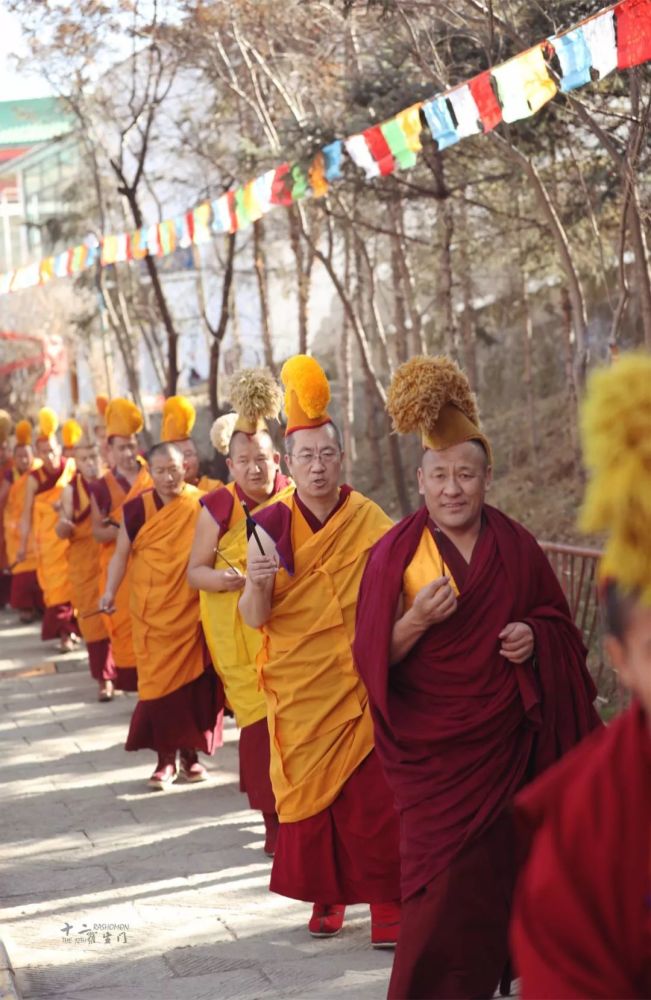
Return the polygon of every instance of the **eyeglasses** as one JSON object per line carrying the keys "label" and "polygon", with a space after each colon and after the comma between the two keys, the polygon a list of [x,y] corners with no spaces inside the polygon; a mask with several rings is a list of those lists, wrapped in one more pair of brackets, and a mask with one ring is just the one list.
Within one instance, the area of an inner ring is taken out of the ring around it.
{"label": "eyeglasses", "polygon": [[302,451],[292,457],[301,465],[306,466],[310,465],[319,460],[325,464],[331,463],[338,459],[340,454],[335,448],[326,448],[318,452]]}

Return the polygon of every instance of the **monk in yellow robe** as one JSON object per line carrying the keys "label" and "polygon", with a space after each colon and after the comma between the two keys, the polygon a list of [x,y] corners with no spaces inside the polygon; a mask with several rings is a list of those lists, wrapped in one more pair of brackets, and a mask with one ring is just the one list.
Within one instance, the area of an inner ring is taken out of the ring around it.
{"label": "monk in yellow robe", "polygon": [[[14,465],[10,447],[10,436],[12,425],[11,415],[6,410],[0,410],[0,485],[6,478],[11,472]],[[3,496],[2,490],[0,486],[0,609],[10,602],[11,580],[9,572],[10,562],[7,557],[5,534],[2,516]]]}
{"label": "monk in yellow robe", "polygon": [[224,485],[222,481],[201,474],[201,462],[197,447],[191,436],[196,420],[196,411],[190,400],[183,396],[172,396],[165,401],[162,418],[161,441],[176,444],[184,459],[184,474],[186,482],[205,492],[217,489]]}
{"label": "monk in yellow robe", "polygon": [[[187,584],[187,561],[200,508],[201,492],[183,481],[183,457],[175,446],[164,443],[154,446],[149,455],[150,470],[154,486],[126,504],[115,552],[109,567],[106,588],[99,604],[110,614],[114,611],[116,595],[130,563],[129,597],[138,680],[139,701],[134,712],[125,749],[154,749],[158,755],[157,765],[148,786],[161,791],[169,786],[180,776],[190,782],[205,781],[207,774],[197,755],[198,750],[211,755],[222,742],[223,692],[210,665],[201,625],[198,593]],[[180,773],[177,767],[177,752],[180,756]]]}
{"label": "monk in yellow robe", "polygon": [[45,609],[41,632],[42,641],[59,638],[59,650],[69,652],[80,639],[72,601],[72,592],[68,570],[68,541],[58,537],[56,530],[58,516],[57,509],[63,489],[70,483],[75,473],[74,459],[64,460],[56,435],[59,419],[51,409],[43,408],[39,413],[40,434],[36,442],[36,453],[43,463],[41,467],[30,472],[25,492],[19,547],[16,558],[20,564],[26,560],[30,533],[33,529],[36,549],[38,582],[42,590]]}
{"label": "monk in yellow robe", "polygon": [[343,459],[341,437],[326,410],[330,395],[326,376],[313,358],[299,356],[286,363],[281,374],[286,388],[287,432],[287,465],[297,487],[293,495],[258,512],[247,555],[247,578],[239,609],[248,626],[263,628],[263,648],[258,659],[260,678],[266,697],[271,744],[271,777],[280,823],[270,885],[272,891],[314,903],[308,930],[314,937],[328,937],[341,931],[346,903],[371,903],[373,947],[395,947],[399,923],[398,822],[391,795],[374,750],[373,729],[367,693],[355,667],[351,650],[358,588],[370,547],[392,526],[390,520],[378,506],[347,486],[338,486]]}
{"label": "monk in yellow robe", "polygon": [[104,618],[98,614],[100,591],[100,560],[101,544],[93,537],[91,519],[91,488],[100,476],[100,456],[97,444],[82,433],[82,428],[77,425],[79,433],[75,435],[74,456],[77,469],[75,477],[62,493],[57,532],[59,537],[69,540],[68,566],[74,601],[82,636],[87,646],[90,672],[99,687],[98,700],[102,702],[112,701],[113,686],[116,676],[110,641]]}
{"label": "monk in yellow robe", "polygon": [[34,456],[32,445],[32,427],[29,421],[23,420],[17,423],[15,430],[15,445],[13,455],[13,465],[5,474],[0,486],[0,513],[3,520],[8,576],[11,585],[10,594],[10,606],[18,612],[21,623],[28,624],[34,621],[44,609],[42,592],[37,579],[37,563],[33,527],[28,536],[26,556],[23,562],[18,562],[17,555],[20,546],[21,524],[25,501],[25,493],[29,479],[29,473],[41,467],[42,461]]}
{"label": "monk in yellow robe", "polygon": [[216,449],[227,456],[226,462],[234,481],[204,496],[188,567],[188,582],[200,591],[202,624],[215,669],[223,682],[227,704],[233,712],[240,731],[239,748],[240,790],[247,794],[251,808],[262,812],[266,833],[264,849],[268,856],[274,855],[278,826],[275,801],[270,779],[270,747],[265,696],[259,686],[256,662],[262,643],[262,635],[243,621],[238,609],[238,599],[245,582],[247,539],[243,502],[256,511],[290,494],[294,487],[279,469],[280,457],[269,434],[265,418],[277,417],[282,396],[271,374],[258,370],[244,370],[233,379],[229,396],[238,412],[221,416],[213,426],[210,437]]}
{"label": "monk in yellow robe", "polygon": [[[101,544],[100,559],[100,594],[105,588],[109,563],[115,551],[124,505],[150,487],[152,482],[146,464],[139,459],[137,434],[143,429],[143,419],[139,409],[129,400],[117,397],[108,404],[105,413],[110,468],[101,478],[91,484],[91,520],[93,537]],[[104,619],[110,640],[116,672],[114,687],[119,690],[136,691],[138,686],[135,655],[132,640],[131,619],[129,609],[129,571],[128,566],[118,592],[115,596],[115,611]]]}

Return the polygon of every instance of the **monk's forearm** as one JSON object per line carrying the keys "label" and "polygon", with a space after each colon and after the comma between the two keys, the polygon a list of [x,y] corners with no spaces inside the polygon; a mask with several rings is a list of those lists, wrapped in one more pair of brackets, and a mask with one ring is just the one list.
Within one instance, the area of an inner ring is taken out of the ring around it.
{"label": "monk's forearm", "polygon": [[128,553],[125,555],[117,549],[109,564],[107,575],[106,591],[114,596],[117,592],[126,572],[128,559]]}
{"label": "monk's forearm", "polygon": [[428,628],[427,624],[423,624],[411,608],[399,619],[394,624],[391,642],[389,661],[391,666],[402,661]]}
{"label": "monk's forearm", "polygon": [[109,543],[114,542],[117,538],[119,529],[112,525],[99,525],[94,523],[92,527],[92,533],[95,540],[102,543]]}
{"label": "monk's forearm", "polygon": [[263,589],[255,586],[247,579],[242,595],[239,601],[239,610],[245,623],[252,628],[261,628],[269,618],[271,613],[271,587]]}
{"label": "monk's forearm", "polygon": [[189,566],[187,577],[189,586],[195,589],[211,593],[221,592],[230,589],[223,585],[223,580],[221,572],[209,566]]}

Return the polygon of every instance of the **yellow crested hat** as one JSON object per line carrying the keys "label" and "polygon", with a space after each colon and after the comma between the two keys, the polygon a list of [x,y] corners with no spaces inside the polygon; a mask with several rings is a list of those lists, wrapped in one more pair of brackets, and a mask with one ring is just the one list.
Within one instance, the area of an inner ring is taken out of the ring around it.
{"label": "yellow crested hat", "polygon": [[285,409],[287,418],[286,437],[297,430],[320,427],[333,421],[327,411],[331,397],[329,384],[326,374],[315,358],[305,355],[297,355],[286,361],[281,371],[281,378],[285,391]]}
{"label": "yellow crested hat", "polygon": [[233,407],[233,412],[225,414],[214,422],[211,429],[211,440],[216,450],[223,454],[228,454],[231,438],[237,431],[251,436],[262,431],[268,431],[267,420],[278,418],[282,401],[282,392],[273,375],[266,369],[241,369],[232,376],[229,383],[227,395]]}
{"label": "yellow crested hat", "polygon": [[9,413],[5,409],[0,409],[0,443],[5,443],[8,441],[12,427],[12,419]]}
{"label": "yellow crested hat", "polygon": [[584,458],[589,477],[579,524],[584,532],[609,532],[600,566],[600,578],[614,580],[626,591],[638,592],[646,603],[651,603],[651,440],[651,355],[644,353],[622,354],[610,368],[598,369],[591,374],[581,412],[581,430]]}
{"label": "yellow crested hat", "polygon": [[141,412],[133,402],[125,398],[117,398],[110,401],[106,409],[105,417],[107,437],[118,436],[128,437],[142,430],[144,423]]}
{"label": "yellow crested hat", "polygon": [[22,446],[31,445],[33,432],[31,422],[27,420],[21,420],[16,424],[15,432],[16,446]]}
{"label": "yellow crested hat", "polygon": [[195,407],[186,397],[178,395],[166,399],[163,410],[161,434],[161,442],[168,442],[181,441],[189,438],[195,423],[196,417]]}
{"label": "yellow crested hat", "polygon": [[417,356],[400,366],[395,373],[387,394],[387,410],[392,418],[394,429],[401,434],[416,432],[420,434],[423,447],[437,451],[472,440],[480,441],[486,451],[490,463],[492,463],[492,450],[488,440],[481,430],[477,403],[467,378],[455,362],[444,356]]}
{"label": "yellow crested hat", "polygon": [[67,449],[73,448],[78,445],[84,435],[84,431],[80,424],[74,419],[68,419],[62,426],[61,434],[63,445]]}
{"label": "yellow crested hat", "polygon": [[38,416],[39,432],[39,440],[47,440],[55,434],[59,425],[59,420],[55,411],[47,407],[43,407],[39,412]]}

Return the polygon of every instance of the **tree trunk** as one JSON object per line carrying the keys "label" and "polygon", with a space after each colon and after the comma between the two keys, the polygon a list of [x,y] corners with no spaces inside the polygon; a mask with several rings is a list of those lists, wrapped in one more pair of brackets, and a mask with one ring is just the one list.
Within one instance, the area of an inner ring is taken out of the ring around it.
{"label": "tree trunk", "polygon": [[203,315],[204,323],[211,337],[209,364],[208,389],[210,410],[214,420],[220,415],[219,396],[219,365],[222,343],[226,334],[231,314],[231,294],[233,289],[236,234],[230,234],[227,238],[227,251],[222,282],[220,316],[216,326],[211,324],[205,311]]}
{"label": "tree trunk", "polygon": [[468,245],[470,238],[465,204],[461,201],[459,212],[461,223],[461,238],[459,244],[460,271],[463,305],[463,311],[461,319],[461,332],[463,347],[464,368],[473,391],[478,392],[479,386],[476,346],[476,327],[473,300],[473,287],[470,258],[468,252]]}
{"label": "tree trunk", "polygon": [[301,225],[298,218],[299,206],[294,205],[287,208],[289,227],[290,241],[295,260],[297,287],[298,319],[298,353],[306,354],[308,350],[309,303],[312,253],[306,263],[303,245],[301,238]]}
{"label": "tree trunk", "polygon": [[572,314],[572,305],[570,293],[566,287],[562,286],[560,290],[561,297],[562,325],[565,360],[566,388],[568,400],[568,429],[574,466],[579,475],[582,468],[578,435],[578,395],[576,379],[576,367],[574,355],[573,334],[574,324]]}
{"label": "tree trunk", "polygon": [[262,220],[258,220],[253,223],[253,244],[254,264],[257,280],[259,294],[262,338],[265,364],[272,373],[276,371],[273,354],[273,341],[269,303],[268,280],[264,242],[264,228]]}
{"label": "tree trunk", "polygon": [[[346,482],[350,483],[353,478],[353,469],[356,458],[356,444],[354,434],[354,386],[352,368],[352,351],[350,321],[347,312],[343,309],[339,349],[337,353],[337,363],[339,380],[341,385],[341,397],[342,431],[344,450],[344,477]],[[351,271],[350,262],[351,255],[349,234],[347,229],[344,234],[345,244],[345,267],[344,280],[346,291],[350,294]]]}

